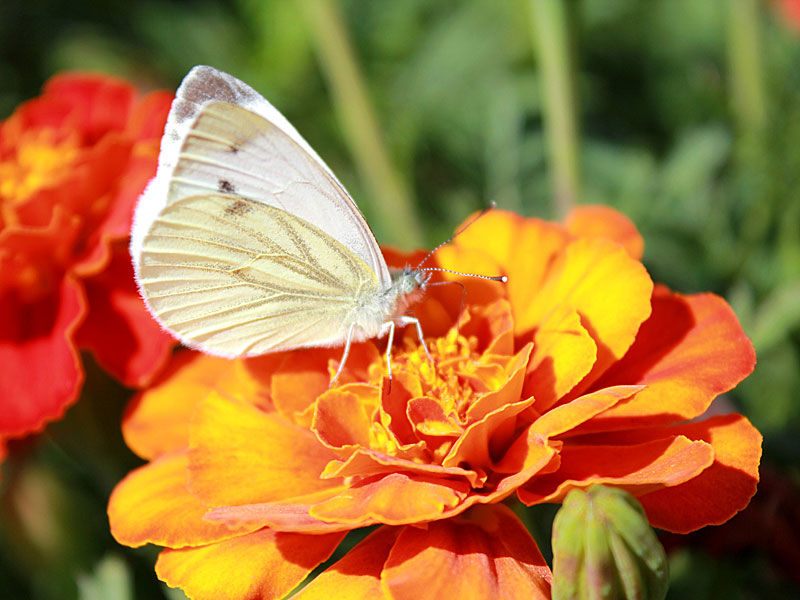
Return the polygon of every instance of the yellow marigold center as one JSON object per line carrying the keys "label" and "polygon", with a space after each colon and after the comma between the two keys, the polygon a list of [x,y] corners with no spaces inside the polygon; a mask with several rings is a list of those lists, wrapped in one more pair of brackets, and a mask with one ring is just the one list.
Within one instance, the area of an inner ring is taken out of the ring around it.
{"label": "yellow marigold center", "polygon": [[17,224],[17,220],[15,208],[40,189],[50,186],[64,177],[70,171],[79,152],[77,135],[73,134],[63,139],[57,139],[55,130],[50,129],[40,129],[23,131],[9,156],[0,162],[0,198],[3,221],[6,226]]}
{"label": "yellow marigold center", "polygon": [[[483,356],[477,351],[478,341],[475,337],[466,337],[452,330],[445,336],[429,340],[428,345],[433,362],[428,357],[423,347],[413,342],[408,342],[404,350],[394,352],[392,359],[393,385],[410,385],[413,396],[408,407],[416,439],[399,440],[394,433],[398,430],[392,422],[393,417],[380,408],[376,412],[369,434],[369,448],[422,463],[439,463],[457,438],[462,434],[469,421],[468,410],[481,396],[501,385],[506,380],[502,366],[492,364],[492,357]],[[386,372],[385,364],[373,364],[375,379],[379,381]]]}

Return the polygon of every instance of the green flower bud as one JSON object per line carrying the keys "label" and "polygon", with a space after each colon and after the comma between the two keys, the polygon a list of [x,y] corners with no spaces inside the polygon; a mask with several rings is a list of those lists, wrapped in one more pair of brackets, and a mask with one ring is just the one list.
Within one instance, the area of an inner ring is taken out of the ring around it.
{"label": "green flower bud", "polygon": [[568,494],[554,521],[552,542],[554,555],[552,600],[664,600],[668,586],[668,567],[665,553],[649,524],[641,505],[629,494],[623,490],[597,485],[586,491],[575,489]]}

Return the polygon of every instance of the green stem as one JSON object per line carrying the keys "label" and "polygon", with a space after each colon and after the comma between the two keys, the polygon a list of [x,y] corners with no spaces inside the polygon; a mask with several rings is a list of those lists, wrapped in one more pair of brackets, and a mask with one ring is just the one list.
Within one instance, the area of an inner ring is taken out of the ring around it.
{"label": "green stem", "polygon": [[580,191],[579,158],[579,145],[575,83],[574,59],[571,40],[569,0],[529,0],[532,36],[540,67],[543,95],[543,112],[549,155],[551,160],[556,213],[561,217],[565,216],[579,199]]}
{"label": "green stem", "polygon": [[757,136],[765,123],[765,100],[761,53],[760,33],[761,19],[758,0],[729,0],[727,36],[728,64],[732,106],[742,134],[746,137]]}
{"label": "green stem", "polygon": [[377,219],[376,228],[385,234],[386,241],[407,248],[421,245],[423,237],[414,209],[412,197],[405,183],[394,168],[388,154],[369,95],[336,0],[302,0],[322,70],[329,84],[335,105],[344,130],[346,140],[354,156],[359,173],[372,197],[373,213]]}

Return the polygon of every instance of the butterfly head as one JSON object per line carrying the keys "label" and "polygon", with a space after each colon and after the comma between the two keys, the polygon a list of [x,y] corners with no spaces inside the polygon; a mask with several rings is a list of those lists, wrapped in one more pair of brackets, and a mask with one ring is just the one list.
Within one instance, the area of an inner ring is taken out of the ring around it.
{"label": "butterfly head", "polygon": [[398,302],[397,313],[402,313],[409,306],[417,301],[423,294],[431,275],[429,272],[408,267],[396,270],[391,273],[392,279],[392,291],[397,294]]}

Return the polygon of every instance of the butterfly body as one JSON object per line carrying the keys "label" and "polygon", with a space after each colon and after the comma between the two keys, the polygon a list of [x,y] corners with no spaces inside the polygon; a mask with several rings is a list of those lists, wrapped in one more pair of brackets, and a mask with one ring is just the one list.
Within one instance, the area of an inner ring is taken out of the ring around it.
{"label": "butterfly body", "polygon": [[277,110],[246,84],[210,67],[195,67],[185,78],[176,95],[162,140],[158,172],[138,202],[131,239],[131,252],[140,292],[157,321],[187,345],[226,357],[249,356],[304,347],[346,345],[340,371],[352,342],[388,334],[391,341],[396,324],[419,323],[403,313],[425,290],[429,273],[409,268],[390,271],[363,215],[327,166]]}

